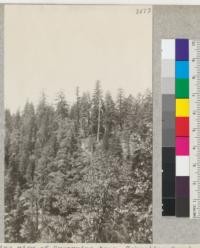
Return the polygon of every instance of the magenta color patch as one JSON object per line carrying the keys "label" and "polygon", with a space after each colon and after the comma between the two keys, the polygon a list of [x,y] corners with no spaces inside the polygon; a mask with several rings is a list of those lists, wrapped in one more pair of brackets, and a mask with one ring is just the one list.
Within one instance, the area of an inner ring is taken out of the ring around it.
{"label": "magenta color patch", "polygon": [[189,137],[176,137],[176,155],[181,155],[186,156],[184,155],[189,155]]}

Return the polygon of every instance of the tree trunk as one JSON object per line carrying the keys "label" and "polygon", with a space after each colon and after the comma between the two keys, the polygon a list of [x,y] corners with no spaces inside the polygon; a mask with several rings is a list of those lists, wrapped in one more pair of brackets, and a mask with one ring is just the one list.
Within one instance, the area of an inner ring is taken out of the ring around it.
{"label": "tree trunk", "polygon": [[97,133],[97,143],[99,143],[100,129],[100,101],[99,99],[98,113],[98,120]]}

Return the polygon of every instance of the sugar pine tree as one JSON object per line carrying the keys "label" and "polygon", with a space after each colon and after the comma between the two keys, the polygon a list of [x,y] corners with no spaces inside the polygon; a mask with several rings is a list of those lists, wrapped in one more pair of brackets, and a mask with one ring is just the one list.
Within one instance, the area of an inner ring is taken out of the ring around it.
{"label": "sugar pine tree", "polygon": [[117,111],[118,115],[117,116],[118,124],[120,128],[121,131],[123,128],[125,114],[124,111],[124,93],[123,89],[120,88],[118,91],[116,103],[117,107]]}
{"label": "sugar pine tree", "polygon": [[92,125],[92,132],[96,137],[96,138],[97,144],[102,136],[104,130],[103,127],[103,106],[102,91],[100,83],[100,81],[97,81],[95,87],[93,95],[92,104],[92,117],[91,115],[92,121],[91,119]]}
{"label": "sugar pine tree", "polygon": [[10,153],[9,149],[10,149],[11,136],[12,128],[12,116],[9,110],[7,109],[6,108],[5,115],[5,137],[4,141],[5,157],[5,168],[8,168]]}
{"label": "sugar pine tree", "polygon": [[108,150],[109,148],[110,139],[116,127],[116,111],[114,102],[110,93],[108,91],[105,97],[105,109],[103,119],[104,131],[105,129],[104,134],[103,141],[105,150]]}
{"label": "sugar pine tree", "polygon": [[83,93],[80,100],[80,109],[81,107],[80,113],[81,111],[80,116],[81,114],[80,119],[81,128],[82,130],[84,135],[82,136],[86,137],[90,134],[91,124],[91,103],[90,94],[88,93]]}
{"label": "sugar pine tree", "polygon": [[79,87],[76,87],[76,128],[79,133],[80,123],[80,115],[81,113],[80,114],[80,110],[81,112],[80,107],[81,109],[80,102]]}
{"label": "sugar pine tree", "polygon": [[59,118],[64,119],[67,117],[68,117],[69,113],[69,107],[66,100],[65,95],[63,91],[61,91],[57,94],[56,101],[56,113]]}
{"label": "sugar pine tree", "polygon": [[34,168],[33,157],[35,147],[36,135],[36,120],[34,107],[32,103],[27,102],[25,105],[22,115],[21,120],[22,125],[20,130],[21,148],[20,165],[20,170],[22,174],[26,180],[30,179],[31,175],[30,174],[31,170]]}

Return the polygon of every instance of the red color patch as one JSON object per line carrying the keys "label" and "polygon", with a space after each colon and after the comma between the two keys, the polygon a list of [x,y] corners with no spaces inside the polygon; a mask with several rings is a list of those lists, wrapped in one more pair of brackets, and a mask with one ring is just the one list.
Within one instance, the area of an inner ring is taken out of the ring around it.
{"label": "red color patch", "polygon": [[189,135],[189,118],[187,117],[176,117],[176,137],[180,137],[180,136],[184,137],[188,137]]}

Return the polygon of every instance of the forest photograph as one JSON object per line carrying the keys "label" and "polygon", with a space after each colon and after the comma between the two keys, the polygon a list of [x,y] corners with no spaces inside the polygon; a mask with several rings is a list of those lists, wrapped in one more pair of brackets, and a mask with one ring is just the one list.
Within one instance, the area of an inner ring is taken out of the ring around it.
{"label": "forest photograph", "polygon": [[147,91],[142,95],[135,97],[131,95],[125,96],[123,90],[119,89],[116,101],[113,100],[112,95],[108,92],[104,95],[99,81],[97,81],[92,95],[86,92],[79,96],[79,88],[76,89],[76,101],[70,106],[67,101],[64,92],[58,92],[54,104],[48,103],[43,93],[39,103],[36,107],[30,102],[26,102],[23,111],[12,114],[7,109],[5,115],[6,126],[5,147],[5,226],[6,242],[88,242],[93,243],[97,242],[124,243],[151,243],[152,225],[152,101],[151,92]]}
{"label": "forest photograph", "polygon": [[30,5],[7,5],[5,9],[5,50],[4,91],[5,115],[4,156],[4,239],[8,243],[152,243],[152,69],[152,50],[151,13],[138,15],[138,6],[130,6]]}

